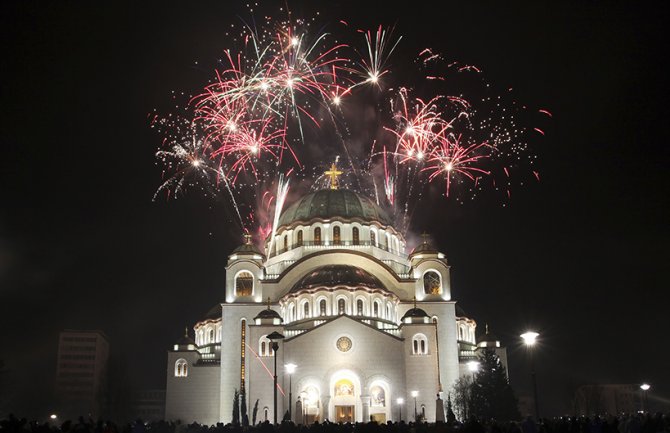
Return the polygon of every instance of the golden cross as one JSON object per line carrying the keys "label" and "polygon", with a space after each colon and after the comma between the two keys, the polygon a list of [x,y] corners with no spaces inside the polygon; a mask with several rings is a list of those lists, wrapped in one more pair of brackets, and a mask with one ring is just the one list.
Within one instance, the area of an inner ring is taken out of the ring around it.
{"label": "golden cross", "polygon": [[331,189],[335,190],[338,189],[338,181],[337,177],[343,174],[343,172],[338,170],[336,164],[332,162],[331,169],[328,171],[324,172],[324,174],[330,177],[331,183]]}
{"label": "golden cross", "polygon": [[423,237],[423,242],[424,244],[428,244],[428,240],[430,236],[428,233],[425,232],[421,234],[422,239]]}
{"label": "golden cross", "polygon": [[251,235],[248,233],[244,233],[244,235],[243,235],[245,239],[245,244],[251,244]]}

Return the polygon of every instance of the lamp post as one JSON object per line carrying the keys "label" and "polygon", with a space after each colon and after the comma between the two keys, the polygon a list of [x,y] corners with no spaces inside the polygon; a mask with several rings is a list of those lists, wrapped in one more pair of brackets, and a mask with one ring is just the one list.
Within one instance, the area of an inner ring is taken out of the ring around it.
{"label": "lamp post", "polygon": [[296,371],[297,365],[292,363],[290,363],[285,365],[285,369],[287,373],[289,376],[289,415],[291,420],[293,420],[292,415],[292,374]]}
{"label": "lamp post", "polygon": [[640,389],[643,391],[641,402],[641,407],[643,414],[645,411],[645,405],[647,398],[647,394],[648,390],[652,387],[648,384],[644,383],[640,385]]}
{"label": "lamp post", "polygon": [[539,409],[537,393],[537,389],[536,376],[534,364],[533,353],[533,348],[539,335],[539,333],[532,331],[528,331],[521,335],[521,337],[528,350],[530,358],[531,368],[531,376],[533,389],[535,412],[536,422],[539,422]]}
{"label": "lamp post", "polygon": [[402,405],[404,404],[404,400],[402,397],[398,397],[396,400],[396,402],[398,406],[398,421],[399,423],[402,419],[401,412]]}
{"label": "lamp post", "polygon": [[478,361],[469,361],[467,364],[468,369],[472,374],[472,378],[474,383],[475,377],[475,373],[479,370],[480,364],[480,362]]}
{"label": "lamp post", "polygon": [[277,354],[279,347],[279,341],[283,340],[285,337],[281,334],[275,331],[270,334],[266,337],[271,341],[271,346],[273,351],[274,361],[274,372],[273,381],[274,385],[273,392],[274,397],[273,404],[273,414],[274,424],[277,425]]}
{"label": "lamp post", "polygon": [[415,391],[411,391],[411,396],[413,397],[414,401],[414,420],[416,423],[417,419],[417,397],[419,393],[418,391],[414,390]]}

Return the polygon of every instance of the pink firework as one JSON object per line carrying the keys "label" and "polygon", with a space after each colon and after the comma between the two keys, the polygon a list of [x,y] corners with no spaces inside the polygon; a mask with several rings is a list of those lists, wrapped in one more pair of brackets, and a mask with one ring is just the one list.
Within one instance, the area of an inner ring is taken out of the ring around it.
{"label": "pink firework", "polygon": [[406,88],[399,91],[400,102],[399,107],[395,110],[394,119],[397,126],[393,129],[385,127],[387,131],[391,132],[396,138],[396,147],[395,154],[401,158],[400,162],[415,161],[422,161],[430,155],[434,147],[450,127],[450,123],[442,118],[437,104],[443,97],[437,96],[426,102],[418,98],[409,102]]}
{"label": "pink firework", "polygon": [[428,181],[432,181],[442,176],[444,177],[446,184],[446,196],[449,196],[450,189],[452,178],[459,176],[463,176],[475,182],[480,175],[488,175],[491,173],[477,165],[490,156],[489,150],[493,147],[486,142],[467,145],[461,145],[460,141],[461,137],[455,137],[451,133],[441,138],[439,145],[431,154],[427,162],[427,166],[421,170],[429,173]]}
{"label": "pink firework", "polygon": [[240,172],[250,169],[256,177],[257,170],[254,161],[261,158],[268,159],[278,159],[280,150],[285,147],[285,130],[273,128],[270,119],[255,121],[249,121],[238,126],[219,137],[218,148],[212,152],[212,157],[219,160],[221,166],[228,156],[233,156],[234,160],[225,176],[232,176],[233,184]]}

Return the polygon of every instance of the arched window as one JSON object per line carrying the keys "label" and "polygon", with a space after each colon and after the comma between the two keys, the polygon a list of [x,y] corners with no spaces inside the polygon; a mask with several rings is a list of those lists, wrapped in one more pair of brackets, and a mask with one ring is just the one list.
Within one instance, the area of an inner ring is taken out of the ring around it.
{"label": "arched window", "polygon": [[319,307],[321,317],[326,315],[326,301],[327,300],[323,299],[319,302]]}
{"label": "arched window", "polygon": [[301,230],[299,230],[297,234],[297,246],[302,246],[303,244],[303,231]]}
{"label": "arched window", "polygon": [[264,407],[264,421],[269,421],[269,409],[266,407]]}
{"label": "arched window", "polygon": [[333,229],[333,244],[336,245],[340,245],[341,243],[341,230],[339,226],[334,226]]}
{"label": "arched window", "polygon": [[235,280],[235,292],[236,296],[250,296],[252,295],[254,280],[253,274],[247,271],[241,271],[237,276]]}
{"label": "arched window", "polygon": [[339,299],[338,302],[338,314],[343,315],[341,314],[345,314],[345,300],[343,299]]}
{"label": "arched window", "polygon": [[309,313],[309,302],[305,302],[303,306],[303,316],[304,318],[308,318],[310,314]]}
{"label": "arched window", "polygon": [[187,377],[188,375],[188,364],[186,360],[184,359],[178,359],[175,363],[175,377]]}
{"label": "arched window", "polygon": [[215,333],[214,329],[210,329],[209,334],[209,343],[211,343],[215,342]]}
{"label": "arched window", "polygon": [[425,294],[431,294],[438,295],[442,293],[441,280],[440,276],[437,272],[433,271],[429,271],[424,274],[423,279],[424,290]]}
{"label": "arched window", "polygon": [[385,407],[385,392],[384,388],[378,385],[375,385],[370,388],[371,402],[371,406],[380,407]]}
{"label": "arched window", "polygon": [[371,245],[373,246],[377,246],[376,238],[376,234],[375,231],[371,230],[370,233]]}
{"label": "arched window", "polygon": [[291,322],[294,320],[295,320],[296,315],[295,314],[295,306],[294,304],[290,304],[289,308],[288,321]]}
{"label": "arched window", "polygon": [[358,299],[357,302],[357,314],[358,316],[362,316],[363,314],[363,301],[360,299]]}
{"label": "arched window", "polygon": [[357,227],[353,227],[352,232],[353,241],[353,245],[359,245],[360,243],[359,229]]}
{"label": "arched window", "polygon": [[375,301],[373,305],[373,316],[375,317],[379,317],[379,302],[377,301]]}
{"label": "arched window", "polygon": [[284,235],[283,244],[284,251],[287,251],[288,249],[288,236],[286,235]]}
{"label": "arched window", "polygon": [[425,335],[421,334],[415,334],[412,339],[412,346],[414,355],[425,355],[428,353],[427,348],[427,339]]}
{"label": "arched window", "polygon": [[272,345],[271,347],[271,341],[265,335],[259,338],[259,356],[273,356]]}
{"label": "arched window", "polygon": [[322,228],[318,227],[314,229],[314,245],[321,245],[321,229]]}
{"label": "arched window", "polygon": [[386,319],[390,320],[391,318],[391,305],[387,303],[386,312]]}

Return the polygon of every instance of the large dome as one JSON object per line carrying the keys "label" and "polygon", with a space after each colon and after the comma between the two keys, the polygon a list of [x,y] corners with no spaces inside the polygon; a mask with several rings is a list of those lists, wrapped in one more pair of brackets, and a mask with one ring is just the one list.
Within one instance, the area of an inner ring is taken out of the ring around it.
{"label": "large dome", "polygon": [[378,289],[386,291],[385,287],[375,276],[360,268],[348,265],[326,265],[315,269],[306,275],[294,285],[290,292],[291,293],[323,287],[332,288],[343,286],[350,287],[366,287],[372,289]]}
{"label": "large dome", "polygon": [[325,189],[310,193],[300,198],[282,213],[279,220],[279,226],[290,225],[295,222],[301,222],[306,223],[314,219],[326,219],[338,217],[346,219],[359,219],[367,221],[376,221],[385,225],[390,225],[391,221],[386,212],[368,198],[349,190]]}

